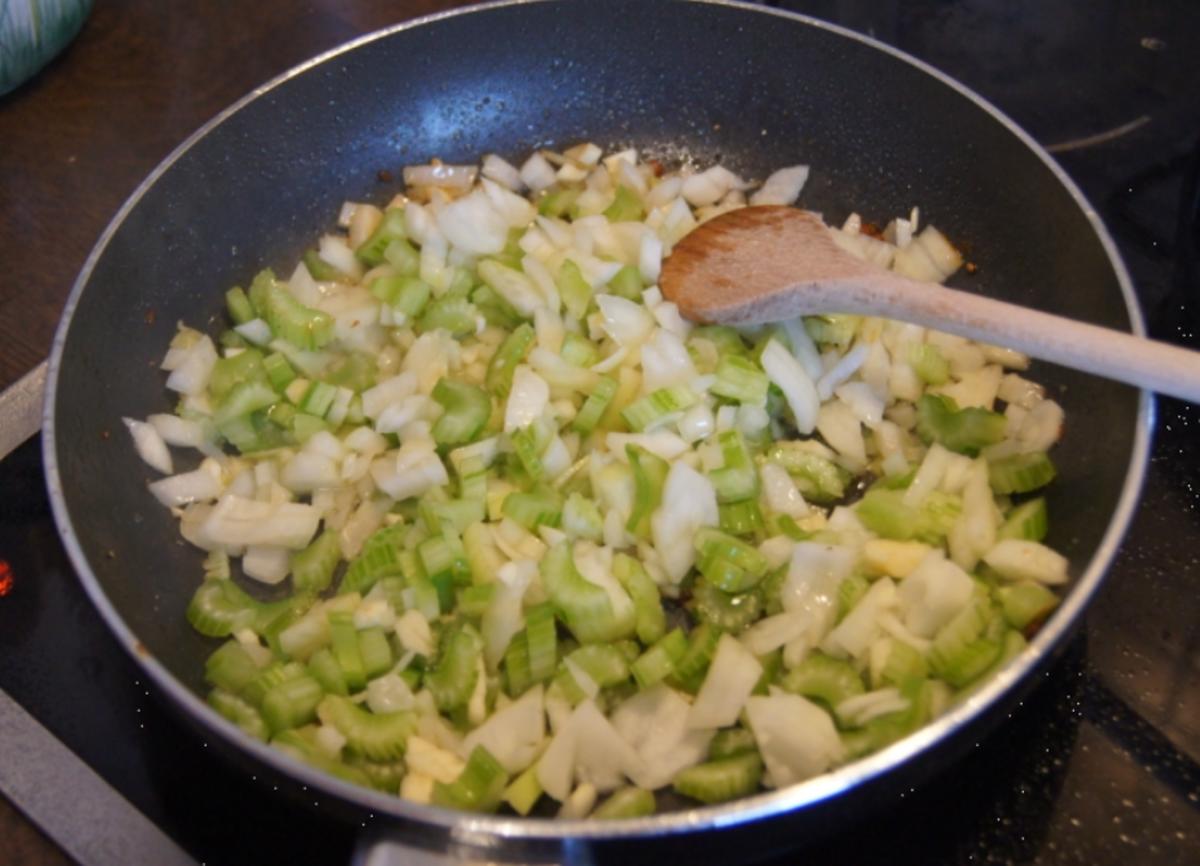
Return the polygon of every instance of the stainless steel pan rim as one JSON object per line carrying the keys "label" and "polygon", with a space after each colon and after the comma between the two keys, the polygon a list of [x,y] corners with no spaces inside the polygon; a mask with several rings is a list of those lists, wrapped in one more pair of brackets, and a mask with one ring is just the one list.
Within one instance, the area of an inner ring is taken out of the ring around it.
{"label": "stainless steel pan rim", "polygon": [[[721,805],[608,822],[509,817],[469,814],[421,805],[339,781],[250,737],[214,711],[147,652],[101,588],[70,522],[55,446],[58,381],[68,330],[75,310],[95,266],[119,226],[144,195],[184,153],[226,119],[291,78],[369,42],[447,18],[485,10],[554,0],[504,0],[423,17],[372,33],[310,59],[256,89],[205,124],[177,148],[139,185],[110,223],[89,256],[69,296],[53,342],[44,407],[42,448],[52,509],[63,543],[86,591],[114,634],[159,688],[179,706],[238,749],[307,786],[330,793],[379,815],[388,815],[444,830],[452,841],[485,851],[507,840],[552,841],[564,839],[607,840],[678,835],[697,830],[746,824],[819,803],[884,775],[971,724],[1008,689],[1027,676],[1064,639],[1100,585],[1132,517],[1144,478],[1154,417],[1152,394],[1140,393],[1132,450],[1119,499],[1098,549],[1062,604],[1021,654],[968,700],[916,733],[882,751],[801,784]],[[918,69],[973,102],[1017,138],[1045,164],[1083,212],[1102,245],[1118,281],[1134,334],[1144,335],[1145,328],[1128,273],[1107,230],[1081,192],[1046,151],[1002,112],[978,95],[922,61],[867,36],[808,16],[727,0],[679,0],[692,3],[737,8],[760,15],[776,16],[833,33],[891,56]]]}

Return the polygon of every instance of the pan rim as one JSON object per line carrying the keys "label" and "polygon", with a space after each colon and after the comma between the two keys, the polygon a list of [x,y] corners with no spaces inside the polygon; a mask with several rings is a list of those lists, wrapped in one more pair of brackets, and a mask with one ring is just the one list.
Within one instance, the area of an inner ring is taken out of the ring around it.
{"label": "pan rim", "polygon": [[[970,726],[1020,680],[1024,680],[1070,632],[1100,586],[1132,518],[1144,481],[1154,420],[1154,404],[1150,392],[1140,391],[1131,453],[1120,495],[1097,549],[1064,602],[1021,654],[960,706],[882,751],[802,783],[723,804],[610,822],[474,815],[418,804],[338,780],[252,738],[214,711],[145,650],[105,594],[73,529],[65,498],[55,444],[58,382],[66,341],[77,305],[111,239],[143,197],[188,150],[233,115],[291,79],[365,44],[454,17],[508,7],[558,3],[562,0],[499,0],[415,18],[368,33],[314,56],[257,87],[199,127],[148,174],[113,217],[90,252],[70,292],[52,344],[43,411],[42,449],[48,492],[58,533],[88,596],[122,646],[171,700],[237,749],[295,780],[368,810],[444,830],[452,842],[476,848],[494,848],[497,838],[512,842],[555,843],[567,838],[604,841],[684,834],[693,831],[747,824],[810,806],[873,781],[902,766],[936,743]],[[1006,129],[1050,170],[1084,215],[1101,244],[1119,284],[1133,334],[1145,336],[1145,324],[1127,269],[1098,213],[1053,157],[1015,122],[979,94],[929,64],[873,38],[811,16],[732,0],[675,0],[680,4],[717,6],[777,17],[838,35],[907,63],[964,97]]]}

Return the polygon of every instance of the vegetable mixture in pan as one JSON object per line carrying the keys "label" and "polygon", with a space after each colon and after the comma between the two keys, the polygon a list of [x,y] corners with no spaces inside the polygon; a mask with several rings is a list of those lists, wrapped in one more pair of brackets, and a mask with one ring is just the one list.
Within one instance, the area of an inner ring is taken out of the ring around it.
{"label": "vegetable mixture in pan", "polygon": [[[162,364],[178,410],[127,423],[141,457],[166,476],[149,484],[189,542],[209,552],[186,619],[215,646],[205,670],[211,707],[252,735],[336,776],[413,800],[462,809],[612,818],[650,814],[663,787],[708,804],[798,782],[890,744],[939,715],[1021,650],[1067,580],[1067,560],[1041,543],[1048,528],[1041,488],[1056,475],[1047,451],[1059,436],[1063,410],[1021,372],[1025,356],[898,322],[834,314],[744,330],[685,322],[655,286],[664,256],[696,223],[732,207],[796,202],[809,169],[785,167],[756,188],[722,166],[668,170],[630,149],[610,154],[589,143],[558,153],[540,150],[518,167],[490,154],[478,168],[437,164],[404,169],[405,193],[381,207],[353,201],[291,272],[266,270],[225,294],[231,326],[215,340],[182,324]],[[915,278],[943,282],[962,262],[952,245],[914,212],[878,231],[854,214],[834,234],[849,251]],[[199,467],[176,475],[170,446],[200,450]]]}

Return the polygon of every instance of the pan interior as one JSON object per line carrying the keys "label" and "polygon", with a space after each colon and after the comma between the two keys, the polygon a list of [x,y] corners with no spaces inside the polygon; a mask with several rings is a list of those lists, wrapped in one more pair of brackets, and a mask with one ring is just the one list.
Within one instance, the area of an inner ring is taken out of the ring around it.
{"label": "pan interior", "polygon": [[[1072,317],[1126,330],[1131,322],[1113,265],[1086,216],[1049,167],[1006,127],[966,96],[899,58],[844,35],[794,19],[719,4],[533,3],[503,6],[400,29],[323,60],[263,91],[195,139],[134,201],[77,287],[61,339],[53,430],[62,502],[96,585],[143,647],[177,680],[201,692],[203,661],[213,645],[186,626],[182,613],[200,577],[202,553],[180,541],[174,520],[145,490],[153,472],[138,461],[120,425],[120,416],[142,417],[174,406],[157,366],[179,321],[216,332],[223,315],[222,293],[267,265],[285,269],[329,226],[345,198],[384,203],[396,192],[401,166],[430,160],[474,162],[491,151],[517,162],[540,145],[562,147],[584,140],[643,148],[665,160],[721,161],[746,177],[761,179],[772,168],[804,162],[813,169],[802,203],[839,221],[853,209],[880,223],[914,206],[966,250],[979,272],[954,284]],[[1089,564],[1116,509],[1135,444],[1139,397],[1132,389],[1040,364],[1034,374],[1067,409],[1066,437],[1055,453],[1061,477],[1051,491],[1052,543],[1069,556],[1076,574]]]}

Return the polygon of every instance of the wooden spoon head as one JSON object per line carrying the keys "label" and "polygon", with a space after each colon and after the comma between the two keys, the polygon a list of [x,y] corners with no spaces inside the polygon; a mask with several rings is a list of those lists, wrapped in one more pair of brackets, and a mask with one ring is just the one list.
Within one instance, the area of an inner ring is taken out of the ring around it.
{"label": "wooden spoon head", "polygon": [[734,324],[758,324],[825,310],[825,300],[811,296],[807,290],[865,273],[871,269],[839,248],[819,215],[797,208],[771,205],[740,208],[720,215],[698,226],[678,243],[664,263],[659,283],[664,296],[678,306],[682,315],[694,321]]}

